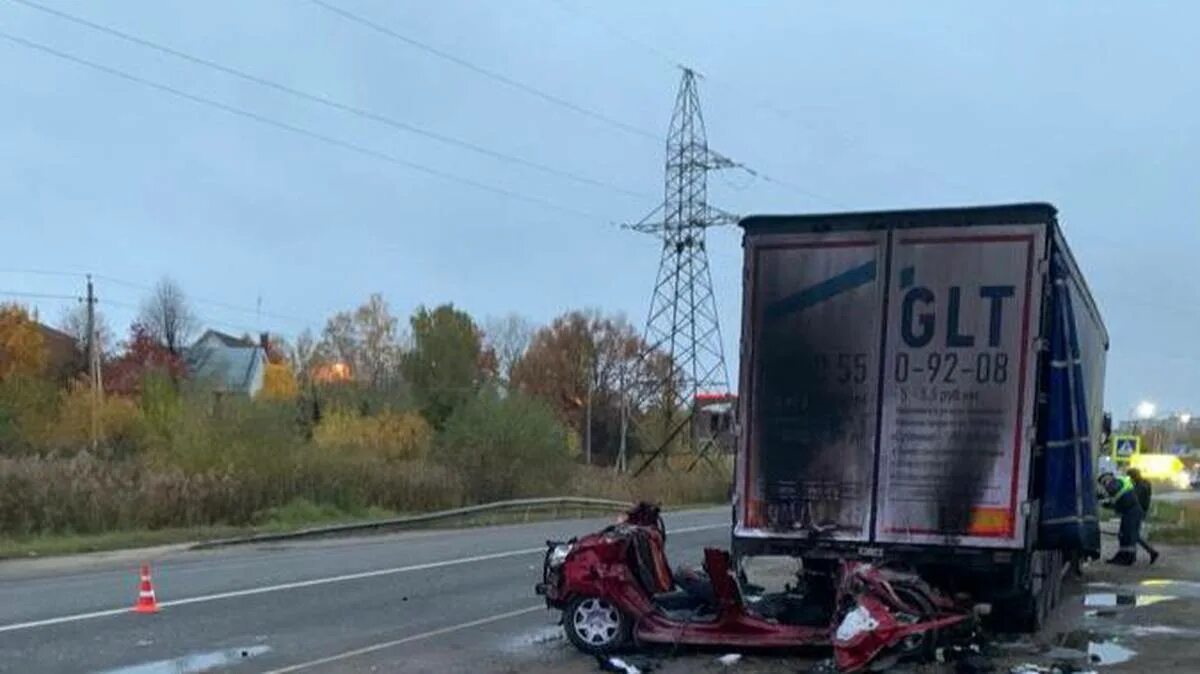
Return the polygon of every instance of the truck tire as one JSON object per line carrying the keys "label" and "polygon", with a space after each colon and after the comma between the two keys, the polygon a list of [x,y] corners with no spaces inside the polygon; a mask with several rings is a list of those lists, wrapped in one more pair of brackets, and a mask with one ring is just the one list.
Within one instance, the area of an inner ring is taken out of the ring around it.
{"label": "truck tire", "polygon": [[1024,592],[998,604],[999,613],[995,622],[996,626],[1003,631],[1023,633],[1036,633],[1044,627],[1047,619],[1060,600],[1062,583],[1063,559],[1061,551],[1036,551],[1030,559],[1030,577]]}
{"label": "truck tire", "polygon": [[1068,569],[1063,552],[1055,550],[1050,554],[1050,562],[1049,575],[1047,579],[1050,585],[1050,590],[1048,593],[1048,603],[1047,618],[1061,603],[1065,575]]}
{"label": "truck tire", "polygon": [[994,625],[999,631],[1011,633],[1037,633],[1043,625],[1045,603],[1042,599],[1042,595],[1025,594],[1009,598],[999,603],[996,607]]}

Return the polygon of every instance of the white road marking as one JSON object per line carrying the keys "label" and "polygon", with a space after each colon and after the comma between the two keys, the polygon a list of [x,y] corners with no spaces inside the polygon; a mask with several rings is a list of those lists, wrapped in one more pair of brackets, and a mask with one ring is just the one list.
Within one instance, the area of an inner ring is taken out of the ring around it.
{"label": "white road marking", "polygon": [[731,524],[716,524],[714,525],[703,525],[674,529],[668,530],[668,534],[679,534],[723,528],[731,528]]}
{"label": "white road marking", "polygon": [[506,619],[546,609],[545,605],[537,605],[433,630],[340,653],[330,656],[269,671],[263,674],[284,674],[327,664],[420,640],[443,635],[457,631]]}
{"label": "white road marking", "polygon": [[0,626],[0,633],[10,631],[47,626],[63,623],[78,621],[124,614],[133,612],[131,606],[122,608],[102,610],[93,612],[76,614],[14,624]]}
{"label": "white road marking", "polygon": [[[348,574],[245,589],[159,602],[159,606],[164,608],[304,588],[329,584],[479,562],[531,554],[545,551],[545,546],[535,547],[441,561]],[[0,633],[55,625],[131,613],[131,607],[116,608],[49,618],[0,626]],[[728,523],[687,527],[669,530],[668,534],[680,534],[729,527]]]}

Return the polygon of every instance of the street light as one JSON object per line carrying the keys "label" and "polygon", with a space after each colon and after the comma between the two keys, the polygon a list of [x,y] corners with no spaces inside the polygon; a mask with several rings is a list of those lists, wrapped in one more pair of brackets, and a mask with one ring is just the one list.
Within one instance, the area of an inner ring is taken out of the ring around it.
{"label": "street light", "polygon": [[1188,426],[1193,416],[1188,412],[1183,412],[1178,415],[1179,422],[1184,426]]}
{"label": "street light", "polygon": [[1148,401],[1140,401],[1135,408],[1135,416],[1140,420],[1147,420],[1154,417],[1157,409],[1155,403]]}

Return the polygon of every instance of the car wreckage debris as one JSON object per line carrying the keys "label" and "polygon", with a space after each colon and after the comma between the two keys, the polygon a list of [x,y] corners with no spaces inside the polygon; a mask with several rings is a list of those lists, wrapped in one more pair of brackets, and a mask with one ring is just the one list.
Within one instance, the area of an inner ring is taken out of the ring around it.
{"label": "car wreckage debris", "polygon": [[713,548],[705,549],[703,569],[670,569],[665,556],[666,531],[656,505],[640,502],[618,522],[596,533],[568,541],[547,541],[541,582],[534,587],[550,608],[562,610],[562,623],[568,639],[580,651],[596,656],[603,671],[630,673],[651,670],[625,654],[635,647],[658,645],[675,647],[787,649],[832,646],[837,671],[847,674],[866,670],[872,663],[931,659],[934,643],[957,643],[957,633],[974,634],[975,613],[963,598],[945,595],[912,573],[868,562],[845,560],[800,579],[804,592],[763,593],[749,600],[728,552]]}
{"label": "car wreckage debris", "polygon": [[600,671],[619,674],[647,674],[659,668],[657,663],[649,659],[611,656],[596,656]]}

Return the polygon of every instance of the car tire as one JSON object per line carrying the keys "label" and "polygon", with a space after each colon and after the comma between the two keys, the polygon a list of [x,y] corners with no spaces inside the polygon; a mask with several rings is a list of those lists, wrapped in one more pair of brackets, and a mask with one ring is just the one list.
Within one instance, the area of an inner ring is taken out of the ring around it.
{"label": "car tire", "polygon": [[630,618],[609,601],[596,597],[583,596],[572,599],[565,607],[562,615],[564,631],[569,641],[580,651],[592,655],[600,655],[621,650],[631,642],[632,622]]}

